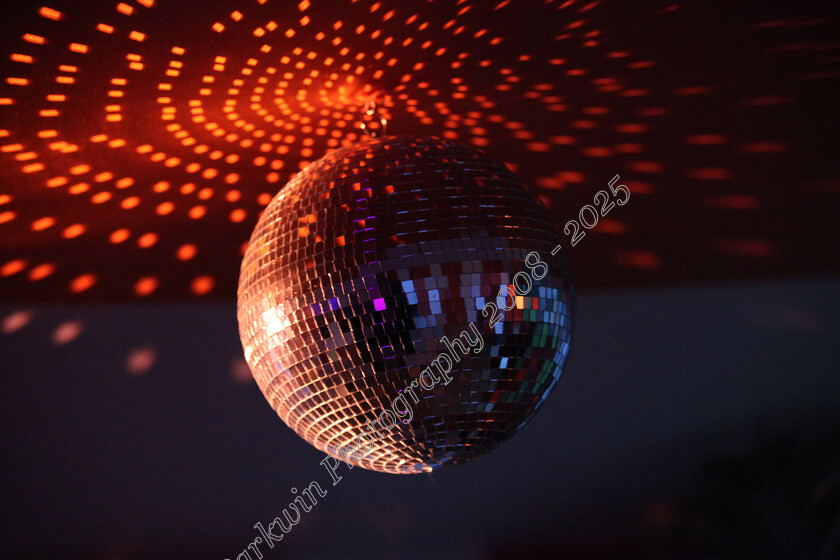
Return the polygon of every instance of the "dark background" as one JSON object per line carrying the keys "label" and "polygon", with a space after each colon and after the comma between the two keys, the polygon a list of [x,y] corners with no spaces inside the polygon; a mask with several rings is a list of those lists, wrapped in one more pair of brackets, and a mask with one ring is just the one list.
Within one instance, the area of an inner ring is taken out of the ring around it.
{"label": "dark background", "polygon": [[[253,382],[241,376],[242,361],[233,305],[68,306],[31,308],[28,326],[0,338],[4,362],[2,385],[2,490],[5,521],[0,532],[6,558],[235,558],[258,534],[252,525],[271,522],[292,499],[291,490],[317,481],[328,493],[266,558],[831,558],[838,546],[838,329],[840,322],[840,278],[824,278],[585,295],[579,299],[579,320],[568,366],[549,402],[522,433],[478,461],[427,475],[392,475],[340,468],[341,481],[334,487],[318,453],[278,419]],[[76,339],[56,345],[55,338],[69,323],[81,326]],[[138,351],[153,351],[157,358],[148,370],[129,358]]]}
{"label": "dark background", "polygon": [[[840,238],[838,234],[840,30],[837,2],[617,2],[363,2],[127,1],[121,13],[116,2],[50,1],[58,20],[38,15],[43,2],[0,3],[0,192],[0,508],[0,558],[118,559],[235,558],[292,499],[291,490],[318,481],[329,493],[266,558],[619,559],[837,558],[840,553],[840,349]],[[442,136],[479,146],[520,173],[562,227],[617,173],[633,195],[571,250],[579,292],[577,325],[567,368],[550,400],[523,432],[479,461],[428,475],[396,476],[353,469],[334,488],[317,452],[281,423],[249,377],[237,335],[235,293],[242,247],[269,198],[306,162],[353,138],[364,102],[376,90],[393,134]],[[300,122],[312,107],[329,110],[321,134]],[[261,102],[279,128],[250,105],[262,85]],[[261,38],[252,32],[272,21],[279,27]],[[205,124],[214,123],[237,139],[215,136]],[[229,118],[226,101],[235,100],[239,119]],[[131,69],[129,55],[141,57],[143,68]],[[23,40],[26,33],[45,38],[42,45]],[[69,50],[71,42],[87,45],[87,54]],[[205,123],[193,110],[200,99]]]}

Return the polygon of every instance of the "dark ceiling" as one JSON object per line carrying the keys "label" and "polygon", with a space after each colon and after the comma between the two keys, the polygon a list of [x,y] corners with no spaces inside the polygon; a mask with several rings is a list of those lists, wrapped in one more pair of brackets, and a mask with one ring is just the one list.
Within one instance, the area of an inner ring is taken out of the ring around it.
{"label": "dark ceiling", "polygon": [[328,150],[358,139],[365,102],[373,97],[389,119],[389,133],[443,137],[477,145],[521,174],[563,227],[616,174],[633,191],[631,203],[603,219],[572,252],[579,288],[592,289],[815,274],[840,271],[835,223],[840,193],[837,122],[840,93],[840,29],[835,2],[674,2],[662,1],[431,2],[138,0],[122,2],[6,2],[1,10],[4,83],[0,84],[0,301],[121,301],[148,299],[234,298],[241,251],[262,208],[293,173]]}

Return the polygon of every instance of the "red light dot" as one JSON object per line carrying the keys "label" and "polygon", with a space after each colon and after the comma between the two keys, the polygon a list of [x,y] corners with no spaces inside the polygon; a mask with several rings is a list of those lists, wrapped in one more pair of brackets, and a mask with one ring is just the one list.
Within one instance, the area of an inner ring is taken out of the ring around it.
{"label": "red light dot", "polygon": [[701,180],[709,180],[714,181],[731,179],[733,175],[731,169],[719,168],[702,168],[698,169],[690,169],[685,172],[686,177],[690,179]]}
{"label": "red light dot", "polygon": [[145,373],[153,367],[157,359],[157,353],[154,348],[138,348],[131,351],[126,358],[125,363],[125,367],[127,372],[133,375],[140,375]]}
{"label": "red light dot", "polygon": [[627,229],[624,223],[616,220],[604,218],[600,220],[594,229],[601,233],[613,235],[621,235],[625,234]]}
{"label": "red light dot", "polygon": [[66,321],[58,326],[53,332],[52,340],[55,345],[62,345],[71,342],[81,335],[84,329],[83,323],[80,321]]}
{"label": "red light dot", "polygon": [[720,208],[744,210],[750,210],[755,209],[759,206],[756,197],[748,195],[725,195],[710,198],[709,202],[712,206]]}
{"label": "red light dot", "polygon": [[2,332],[5,334],[9,334],[23,328],[31,322],[35,315],[30,311],[26,310],[18,311],[12,313],[5,318],[2,323]]}
{"label": "red light dot", "polygon": [[641,173],[662,173],[664,170],[664,164],[657,162],[652,162],[641,161],[637,162],[630,162],[627,166],[628,170]]}
{"label": "red light dot", "polygon": [[735,255],[762,258],[768,258],[773,257],[776,253],[775,247],[771,244],[765,241],[758,239],[731,239],[719,241],[715,244],[715,248],[721,252]]}
{"label": "red light dot", "polygon": [[661,260],[655,255],[651,253],[643,251],[637,251],[633,252],[627,252],[619,253],[616,257],[616,262],[631,267],[649,270],[653,270],[659,268],[661,265]]}
{"label": "red light dot", "polygon": [[205,295],[213,289],[214,285],[214,281],[212,277],[208,276],[201,276],[194,279],[192,283],[191,288],[192,292],[197,295]]}

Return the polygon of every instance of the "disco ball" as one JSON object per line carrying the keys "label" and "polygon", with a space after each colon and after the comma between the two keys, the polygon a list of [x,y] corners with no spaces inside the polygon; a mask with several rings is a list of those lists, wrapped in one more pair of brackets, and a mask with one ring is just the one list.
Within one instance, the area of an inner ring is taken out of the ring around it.
{"label": "disco ball", "polygon": [[474,148],[434,138],[387,137],[368,140],[331,152],[296,175],[272,200],[256,225],[242,263],[238,292],[238,320],[245,355],[261,391],[284,422],[314,447],[354,465],[381,472],[414,473],[468,461],[491,450],[524,426],[546,399],[560,375],[568,353],[573,323],[572,283],[569,262],[563,250],[552,254],[560,237],[545,209],[512,172]]}

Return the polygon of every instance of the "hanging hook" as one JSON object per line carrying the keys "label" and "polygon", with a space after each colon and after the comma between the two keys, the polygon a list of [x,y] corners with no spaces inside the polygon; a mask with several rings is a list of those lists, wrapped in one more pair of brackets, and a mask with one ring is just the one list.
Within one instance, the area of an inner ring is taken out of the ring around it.
{"label": "hanging hook", "polygon": [[[372,138],[377,138],[386,135],[388,122],[383,112],[378,107],[376,101],[378,94],[378,92],[365,101],[362,120],[360,127],[362,131]],[[372,129],[366,124],[364,116],[371,117],[371,120],[376,120],[376,115],[378,115],[379,126],[377,130]]]}

